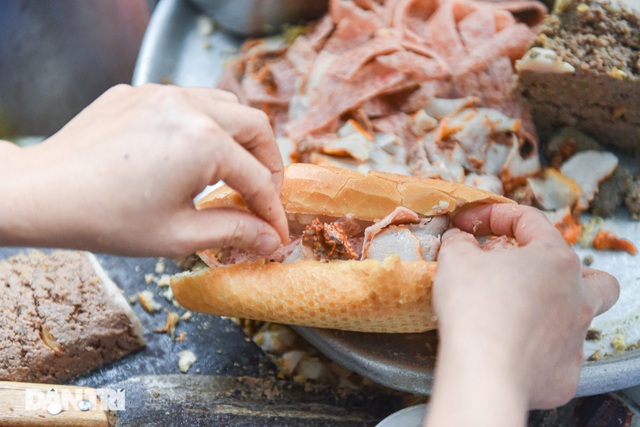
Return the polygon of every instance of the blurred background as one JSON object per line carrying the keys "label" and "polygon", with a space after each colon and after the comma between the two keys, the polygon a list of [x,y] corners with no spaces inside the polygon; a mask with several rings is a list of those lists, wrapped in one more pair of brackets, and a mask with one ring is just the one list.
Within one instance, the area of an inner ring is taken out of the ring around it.
{"label": "blurred background", "polygon": [[147,0],[0,0],[0,138],[12,138],[23,135],[49,136],[59,130],[63,125],[108,88],[119,83],[130,83],[139,50],[155,1]]}

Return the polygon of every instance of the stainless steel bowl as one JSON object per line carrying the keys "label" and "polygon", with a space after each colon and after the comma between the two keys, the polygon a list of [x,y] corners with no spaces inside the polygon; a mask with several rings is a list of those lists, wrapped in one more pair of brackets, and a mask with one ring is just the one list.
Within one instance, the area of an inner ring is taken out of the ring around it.
{"label": "stainless steel bowl", "polygon": [[213,18],[222,29],[238,36],[247,37],[257,37],[279,33],[284,25],[317,19],[328,10],[328,0],[312,0],[308,1],[302,0],[190,0],[195,6]]}

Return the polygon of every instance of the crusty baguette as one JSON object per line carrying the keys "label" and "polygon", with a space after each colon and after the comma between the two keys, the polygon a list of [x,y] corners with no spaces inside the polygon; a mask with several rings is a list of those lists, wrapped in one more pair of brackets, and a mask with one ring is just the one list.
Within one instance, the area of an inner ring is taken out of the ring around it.
{"label": "crusty baguette", "polygon": [[[347,169],[296,163],[287,167],[281,195],[281,201],[287,214],[299,220],[301,216],[308,216],[312,219],[319,216],[338,218],[351,213],[355,218],[366,221],[375,221],[383,218],[399,206],[404,206],[424,216],[430,216],[451,213],[458,210],[463,205],[468,207],[485,203],[514,203],[510,199],[465,185],[439,180],[372,171],[366,174]],[[197,205],[198,209],[225,207],[246,208],[239,194],[227,186],[222,186],[200,199]]]}
{"label": "crusty baguette", "polygon": [[436,264],[432,262],[403,262],[395,255],[381,263],[375,260],[318,262],[314,261],[300,261],[294,264],[268,263],[257,261],[204,270],[196,273],[184,273],[173,277],[171,284],[175,298],[186,308],[195,311],[227,316],[261,320],[279,323],[368,332],[421,332],[435,328],[435,317],[431,308],[431,287]]}
{"label": "crusty baguette", "polygon": [[[395,255],[382,262],[374,260],[355,261],[301,261],[285,264],[261,261],[245,262],[176,275],[170,281],[176,300],[187,309],[213,314],[316,327],[367,332],[402,333],[427,331],[436,328],[435,318],[432,308],[431,288],[436,266],[435,262],[403,262]],[[361,221],[370,223],[383,218],[399,206],[404,206],[424,216],[443,215],[458,211],[463,207],[487,203],[515,203],[504,197],[463,185],[437,180],[375,172],[365,174],[345,169],[304,164],[293,164],[286,169],[281,198],[292,229],[315,218],[334,219],[349,213]],[[198,204],[199,209],[226,207],[247,209],[240,195],[224,185],[201,199]]]}

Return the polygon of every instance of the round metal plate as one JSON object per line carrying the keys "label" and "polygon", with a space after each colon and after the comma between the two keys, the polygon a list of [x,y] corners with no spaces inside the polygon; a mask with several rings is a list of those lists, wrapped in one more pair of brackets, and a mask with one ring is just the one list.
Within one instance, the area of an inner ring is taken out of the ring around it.
{"label": "round metal plate", "polygon": [[[214,86],[226,60],[236,52],[242,40],[220,32],[206,33],[206,19],[183,0],[160,0],[152,17],[141,49],[132,84],[138,85],[150,82],[161,83],[171,82],[183,86]],[[387,387],[419,394],[430,394],[433,376],[437,341],[437,332],[419,334],[372,334],[294,327],[300,334],[324,354],[346,367]],[[640,269],[637,258],[625,253],[603,252],[577,247],[576,250],[581,257],[592,256],[594,260],[592,267],[607,271],[615,275],[621,283],[621,297],[612,309],[594,320],[592,326],[603,333],[598,341],[585,341],[585,354],[589,356],[599,349],[603,354],[614,353],[610,343],[619,338],[629,344],[640,343]],[[578,392],[579,396],[597,394],[622,389],[640,384],[640,349],[619,352],[594,362],[586,362],[583,367]],[[640,245],[640,222],[633,222],[623,215],[605,221],[603,227]],[[621,162],[633,170],[639,170],[640,160],[621,157]]]}

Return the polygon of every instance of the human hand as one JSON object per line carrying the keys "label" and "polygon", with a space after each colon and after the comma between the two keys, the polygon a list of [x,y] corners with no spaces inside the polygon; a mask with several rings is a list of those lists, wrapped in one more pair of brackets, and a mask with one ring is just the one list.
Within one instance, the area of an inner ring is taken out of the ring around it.
{"label": "human hand", "polygon": [[[583,342],[592,318],[611,307],[620,293],[617,281],[607,273],[581,268],[579,259],[541,212],[529,207],[509,205],[491,205],[471,209],[456,216],[452,224],[460,228],[447,231],[443,237],[434,286],[434,308],[438,316],[440,344],[433,401],[434,419],[441,415],[442,397],[454,393],[458,405],[473,413],[462,400],[483,401],[483,396],[498,400],[491,411],[501,411],[504,418],[509,416],[509,408],[513,408],[511,415],[524,422],[527,409],[557,407],[575,396],[583,357]],[[516,238],[519,247],[482,250],[470,232],[478,236],[486,235],[509,236]],[[511,420],[502,423],[494,419],[486,425],[519,425]],[[458,381],[466,391],[452,391]],[[479,409],[475,419],[481,419],[483,409]],[[486,404],[483,411],[491,410],[491,404]]]}
{"label": "human hand", "polygon": [[[38,146],[24,150],[21,174],[29,185],[24,194],[33,196],[26,201],[21,238],[23,243],[74,248],[131,255],[177,257],[200,249],[228,246],[270,252],[288,237],[287,223],[279,198],[283,174],[283,165],[266,115],[262,112],[239,104],[235,95],[214,89],[148,85],[136,88],[121,85],[107,91],[57,133]],[[207,186],[223,180],[241,193],[253,214],[226,209],[196,210],[192,199]]]}

